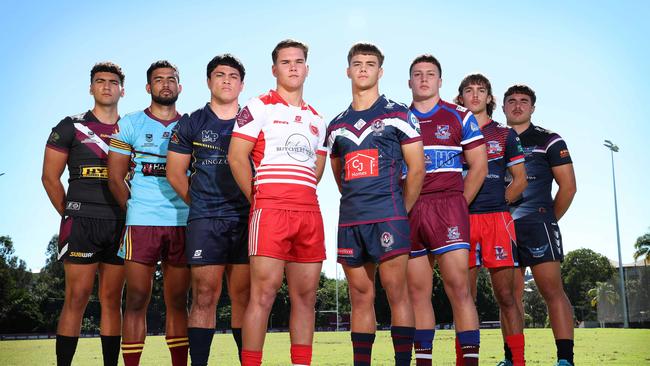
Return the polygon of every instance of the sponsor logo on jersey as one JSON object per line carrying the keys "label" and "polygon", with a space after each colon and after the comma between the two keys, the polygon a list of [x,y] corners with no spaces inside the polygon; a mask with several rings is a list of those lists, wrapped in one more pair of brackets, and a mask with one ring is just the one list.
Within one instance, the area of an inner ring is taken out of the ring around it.
{"label": "sponsor logo on jersey", "polygon": [[380,239],[382,247],[386,248],[386,249],[390,248],[393,244],[394,242],[394,238],[392,234],[388,232],[384,232],[383,234],[382,232]]}
{"label": "sponsor logo on jersey", "polygon": [[48,139],[48,142],[52,142],[52,143],[56,142],[60,139],[60,135],[57,132],[53,131],[50,135]]}
{"label": "sponsor logo on jersey", "polygon": [[319,132],[319,131],[318,127],[312,124],[310,124],[310,131],[314,136],[318,136]]}
{"label": "sponsor logo on jersey", "polygon": [[66,205],[66,210],[70,210],[79,211],[81,208],[81,204],[80,202],[72,201],[68,201]]}
{"label": "sponsor logo on jersey", "polygon": [[464,106],[457,105],[457,106],[456,110],[462,112],[467,112],[467,108],[463,107]]}
{"label": "sponsor logo on jersey", "polygon": [[273,124],[279,124],[288,125],[289,123],[290,122],[279,120],[275,120],[274,119]]}
{"label": "sponsor logo on jersey", "polygon": [[418,133],[419,134],[421,134],[420,123],[420,122],[414,114],[409,111],[407,114],[407,119],[408,121],[411,125]]}
{"label": "sponsor logo on jersey", "polygon": [[497,141],[491,140],[493,141],[488,141],[486,145],[487,145],[487,153],[490,154],[496,154],[502,152],[502,148],[499,142]]}
{"label": "sponsor logo on jersey", "polygon": [[477,123],[473,121],[468,122],[470,123],[470,127],[471,131],[476,132],[480,130],[480,129]]}
{"label": "sponsor logo on jersey", "polygon": [[346,154],[345,157],[345,180],[348,181],[354,179],[373,177],[378,176],[378,149],[368,149],[366,150],[360,150]]}
{"label": "sponsor logo on jersey", "polygon": [[108,177],[108,168],[104,166],[83,166],[85,167],[80,167],[80,176],[83,178],[96,178],[107,179]]}
{"label": "sponsor logo on jersey", "polygon": [[165,139],[169,139],[171,134],[169,131],[164,131],[166,132],[163,132],[162,138]]}
{"label": "sponsor logo on jersey", "polygon": [[354,125],[354,127],[358,130],[360,130],[366,123],[367,122],[362,119],[359,119]]}
{"label": "sponsor logo on jersey", "polygon": [[446,140],[450,138],[451,134],[449,130],[449,125],[438,125],[437,128],[435,135],[438,139]]}
{"label": "sponsor logo on jersey", "polygon": [[236,120],[238,125],[240,128],[244,126],[253,120],[252,114],[251,114],[249,109],[247,105],[245,108],[241,110],[237,116]]}
{"label": "sponsor logo on jersey", "polygon": [[155,163],[143,162],[141,172],[142,172],[144,176],[148,176],[165,177],[166,175],[166,163]]}
{"label": "sponsor logo on jersey", "polygon": [[338,256],[345,257],[352,257],[354,253],[352,248],[338,248],[337,252]]}
{"label": "sponsor logo on jersey", "polygon": [[276,150],[286,152],[288,156],[295,160],[302,162],[307,161],[315,155],[315,153],[308,138],[301,134],[291,134],[285,142],[285,146],[277,147]]}
{"label": "sponsor logo on jersey", "polygon": [[447,236],[450,241],[458,240],[460,237],[460,232],[458,226],[454,226],[452,227],[448,227],[448,229]]}
{"label": "sponsor logo on jersey", "polygon": [[495,246],[495,258],[498,260],[505,260],[509,257],[508,256],[506,252],[502,246]]}
{"label": "sponsor logo on jersey", "polygon": [[201,132],[201,136],[202,142],[216,142],[219,136],[219,134],[210,130],[204,130]]}
{"label": "sponsor logo on jersey", "polygon": [[88,258],[92,257],[94,253],[82,252],[72,251],[67,255],[70,257],[84,258]]}
{"label": "sponsor logo on jersey", "polygon": [[528,249],[531,254],[531,256],[535,258],[539,258],[544,257],[544,255],[548,248],[548,244],[546,244],[539,247],[528,247]]}
{"label": "sponsor logo on jersey", "polygon": [[377,119],[372,122],[371,126],[372,132],[373,130],[373,135],[377,136],[381,136],[385,128],[385,125],[382,119]]}
{"label": "sponsor logo on jersey", "polygon": [[564,149],[559,152],[560,158],[565,159],[563,158],[568,158],[570,155],[568,150],[566,149]]}

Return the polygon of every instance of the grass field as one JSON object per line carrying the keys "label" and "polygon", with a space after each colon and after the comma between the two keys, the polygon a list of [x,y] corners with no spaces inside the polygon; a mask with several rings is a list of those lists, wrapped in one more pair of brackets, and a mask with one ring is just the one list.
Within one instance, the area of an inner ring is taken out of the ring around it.
{"label": "grass field", "polygon": [[[650,365],[650,330],[596,329],[576,329],[575,361],[577,366],[588,365]],[[22,365],[55,365],[54,339],[42,340],[0,341],[0,366]],[[313,361],[313,365],[351,365],[352,350],[348,332],[316,332]],[[528,365],[553,365],[555,361],[555,347],[550,329],[526,329],[526,357]],[[264,357],[264,365],[290,365],[289,352],[289,333],[272,333],[267,336]],[[234,342],[229,334],[217,334],[213,340],[210,361],[210,365],[237,365],[236,348]],[[502,342],[499,330],[481,330],[481,365],[495,365],[502,357]],[[170,364],[169,354],[163,336],[147,337],[141,365],[161,366]],[[434,346],[434,365],[454,365],[453,330],[437,331]],[[98,338],[80,339],[73,365],[102,365],[100,342]],[[373,365],[391,365],[393,353],[389,332],[378,332],[373,351]]]}

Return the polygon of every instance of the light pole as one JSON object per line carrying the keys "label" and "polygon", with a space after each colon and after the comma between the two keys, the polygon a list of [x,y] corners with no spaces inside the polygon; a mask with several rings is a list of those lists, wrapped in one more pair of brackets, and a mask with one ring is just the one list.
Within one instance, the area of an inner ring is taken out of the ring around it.
{"label": "light pole", "polygon": [[611,158],[613,185],[614,195],[615,215],[616,229],[617,241],[618,255],[619,267],[620,285],[622,297],[623,311],[623,316],[624,328],[629,328],[627,304],[627,299],[624,280],[624,273],[621,252],[619,225],[617,205],[616,183],[615,178],[614,157],[613,153],[619,151],[619,147],[609,140],[604,140],[604,146],[610,150]]}

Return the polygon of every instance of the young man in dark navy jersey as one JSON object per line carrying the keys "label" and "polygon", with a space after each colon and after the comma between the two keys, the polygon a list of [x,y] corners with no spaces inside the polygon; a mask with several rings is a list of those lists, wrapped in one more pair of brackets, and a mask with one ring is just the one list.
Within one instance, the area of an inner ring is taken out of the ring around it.
{"label": "young man in dark navy jersey", "polygon": [[[567,212],[576,192],[576,182],[571,158],[566,143],[558,134],[532,124],[531,118],[535,108],[536,96],[534,91],[526,85],[514,85],[505,92],[503,109],[508,124],[518,133],[524,153],[528,184],[520,200],[514,202],[511,212],[515,222],[520,269],[515,284],[517,300],[521,301],[523,293],[523,276],[526,267],[530,267],[537,286],[547,305],[557,348],[557,366],[573,366],[573,315],[571,305],[564,291],[561,277],[560,266],[563,256],[562,239],[557,221]],[[559,188],[553,198],[552,187],[554,180]]]}
{"label": "young man in dark navy jersey", "polygon": [[[222,280],[225,272],[231,305],[231,324],[233,337],[241,354],[241,330],[243,314],[248,303],[250,282],[247,247],[249,202],[239,188],[232,175],[227,159],[227,153],[237,113],[239,109],[238,98],[244,86],[245,69],[241,62],[230,54],[215,56],[207,65],[207,83],[211,93],[210,102],[203,107],[181,118],[171,138],[167,159],[167,178],[174,189],[190,207],[187,230],[186,249],[187,262],[191,265],[193,299],[188,322],[188,333],[192,366],[207,365],[211,343],[216,327],[216,308],[221,292]],[[191,175],[188,181],[187,171],[191,166]]]}
{"label": "young man in dark navy jersey", "polygon": [[[501,364],[509,366],[525,366],[524,351],[523,314],[514,296],[514,282],[515,268],[517,264],[516,241],[514,222],[509,212],[508,203],[517,200],[527,185],[523,151],[515,131],[492,120],[492,113],[496,105],[490,81],[483,74],[471,74],[464,78],[458,88],[457,103],[469,109],[475,115],[485,139],[488,158],[488,173],[479,192],[469,207],[470,217],[470,256],[469,261],[472,295],[476,302],[478,268],[483,265],[489,270],[495,297],[500,308],[502,330],[505,341],[504,349],[511,352]],[[511,177],[509,185],[505,184],[507,173]]]}
{"label": "young man in dark navy jersey", "polygon": [[[107,156],[110,137],[117,129],[119,99],[124,95],[124,74],[119,66],[109,61],[95,64],[91,71],[90,93],[94,99],[94,109],[78,115],[67,117],[53,128],[46,145],[43,167],[42,182],[54,207],[62,217],[59,239],[58,259],[64,261],[65,279],[65,299],[57,329],[56,343],[57,365],[70,365],[76,349],[83,315],[94,285],[95,273],[99,271],[99,298],[101,306],[100,331],[104,365],[117,365],[119,354],[121,327],[121,301],[124,278],[123,260],[117,254],[125,217],[109,190],[107,183]],[[69,186],[66,192],[60,180],[66,164],[69,172]]]}

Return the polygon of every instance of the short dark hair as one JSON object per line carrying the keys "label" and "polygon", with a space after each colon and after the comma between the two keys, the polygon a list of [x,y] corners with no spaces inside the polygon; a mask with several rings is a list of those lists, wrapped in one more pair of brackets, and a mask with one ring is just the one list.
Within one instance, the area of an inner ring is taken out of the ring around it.
{"label": "short dark hair", "polygon": [[229,53],[219,55],[215,56],[207,65],[206,72],[208,80],[210,78],[212,73],[217,66],[222,65],[228,66],[234,68],[239,72],[241,81],[243,81],[245,76],[245,69],[241,61],[233,55]]}
{"label": "short dark hair", "polygon": [[464,106],[464,103],[462,103],[462,98],[463,90],[467,87],[471,85],[479,85],[485,87],[487,90],[488,96],[492,98],[491,102],[487,103],[486,109],[488,116],[492,117],[492,113],[496,107],[495,97],[494,97],[491,84],[488,78],[482,74],[479,73],[475,74],[470,74],[466,76],[461,82],[458,88],[458,96],[454,100],[455,103]]}
{"label": "short dark hair", "polygon": [[292,39],[286,39],[279,42],[275,47],[272,52],[272,60],[274,65],[277,60],[279,51],[286,48],[298,48],[302,50],[304,54],[305,60],[307,60],[308,53],[309,47],[305,43]]}
{"label": "short dark hair", "polygon": [[360,54],[363,55],[372,55],[378,57],[379,67],[382,67],[385,58],[381,50],[375,45],[370,43],[358,42],[351,46],[347,56],[348,64],[349,65],[353,57]]}
{"label": "short dark hair", "polygon": [[94,65],[91,70],[90,75],[90,80],[92,84],[94,77],[96,73],[101,72],[108,72],[117,75],[120,81],[120,85],[124,85],[125,75],[120,66],[114,63],[109,61],[99,62]]}
{"label": "short dark hair", "polygon": [[531,101],[531,105],[534,106],[536,102],[536,95],[534,90],[528,86],[524,84],[516,84],[508,88],[504,94],[504,104],[506,99],[506,98],[514,94],[522,94],[527,95],[530,97]]}
{"label": "short dark hair", "polygon": [[167,60],[160,60],[153,62],[147,70],[147,83],[150,84],[151,82],[151,77],[154,70],[162,68],[169,68],[173,69],[176,75],[178,81],[180,82],[180,78],[177,66],[173,64]]}
{"label": "short dark hair", "polygon": [[430,54],[423,54],[421,55],[416,57],[412,62],[409,69],[409,77],[415,64],[424,62],[427,63],[431,63],[435,65],[438,69],[439,73],[439,77],[442,77],[442,71],[440,62],[432,55]]}

